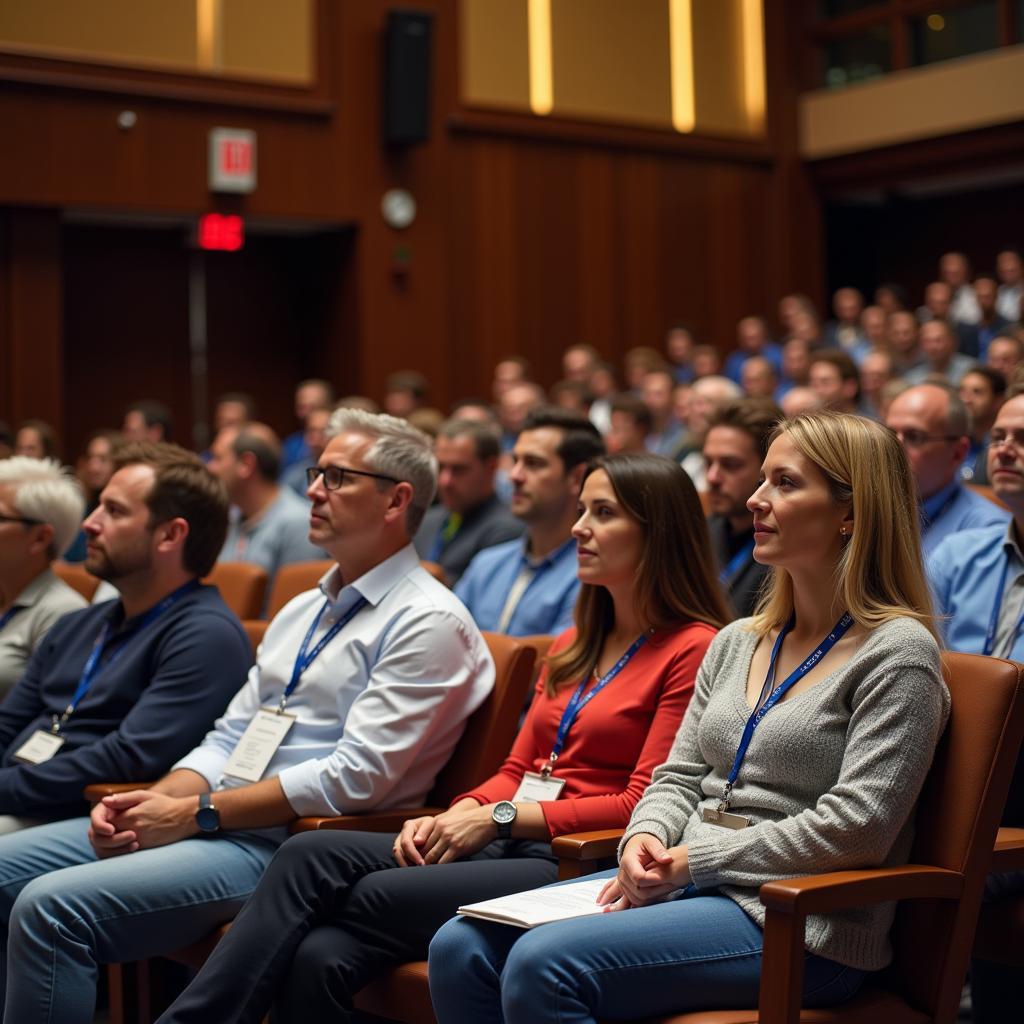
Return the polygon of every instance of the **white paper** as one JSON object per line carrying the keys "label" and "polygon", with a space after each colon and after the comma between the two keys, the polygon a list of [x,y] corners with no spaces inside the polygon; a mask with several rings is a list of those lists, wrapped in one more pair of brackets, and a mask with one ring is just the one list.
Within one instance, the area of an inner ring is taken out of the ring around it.
{"label": "white paper", "polygon": [[13,755],[15,760],[30,764],[38,764],[50,760],[65,743],[65,737],[50,731],[36,730],[33,734]]}
{"label": "white paper", "polygon": [[457,913],[461,915],[483,919],[527,929],[551,922],[604,913],[605,907],[597,905],[596,900],[601,890],[611,879],[607,877],[586,879],[579,882],[528,891],[459,907]]}
{"label": "white paper", "polygon": [[260,708],[250,723],[224,767],[224,774],[253,783],[260,781],[268,765],[284,739],[295,719],[294,715],[279,713],[273,709]]}

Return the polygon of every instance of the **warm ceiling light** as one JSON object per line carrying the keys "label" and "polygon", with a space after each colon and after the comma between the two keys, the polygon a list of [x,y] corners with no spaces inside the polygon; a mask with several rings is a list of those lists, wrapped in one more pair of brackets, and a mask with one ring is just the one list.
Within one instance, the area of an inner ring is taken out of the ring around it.
{"label": "warm ceiling light", "polygon": [[530,81],[530,107],[534,114],[545,115],[550,113],[553,107],[553,87],[551,21],[551,0],[528,0],[529,77]]}
{"label": "warm ceiling light", "polygon": [[692,18],[692,0],[669,0],[669,24],[672,124],[677,131],[686,133],[694,131],[696,120],[695,109]]}

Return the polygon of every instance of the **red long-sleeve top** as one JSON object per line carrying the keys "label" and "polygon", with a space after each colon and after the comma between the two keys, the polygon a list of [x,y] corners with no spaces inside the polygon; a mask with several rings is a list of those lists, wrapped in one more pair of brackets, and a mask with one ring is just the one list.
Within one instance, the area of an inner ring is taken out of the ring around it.
{"label": "red long-sleeve top", "polygon": [[[578,713],[566,739],[553,774],[566,782],[558,800],[539,802],[552,838],[575,832],[626,826],[633,808],[649,783],[653,772],[666,758],[692,694],[697,671],[716,630],[703,623],[691,623],[677,629],[658,631],[643,645],[618,675]],[[535,698],[507,759],[495,775],[456,799],[473,798],[482,805],[512,799],[526,771],[539,771],[549,758],[563,713],[578,684],[563,685],[552,699],[544,691],[547,670],[545,666],[538,681]],[[554,653],[569,645],[576,631],[572,628],[559,636],[551,648]]]}

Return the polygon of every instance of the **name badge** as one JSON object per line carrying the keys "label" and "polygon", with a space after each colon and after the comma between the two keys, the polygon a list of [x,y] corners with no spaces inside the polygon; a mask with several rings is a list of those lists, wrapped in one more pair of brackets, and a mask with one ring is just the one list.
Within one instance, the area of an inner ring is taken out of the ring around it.
{"label": "name badge", "polygon": [[733,830],[738,830],[746,827],[751,823],[748,817],[710,807],[703,807],[701,811],[702,822]]}
{"label": "name badge", "polygon": [[260,781],[268,765],[295,721],[295,716],[267,708],[260,708],[249,724],[223,769],[224,774],[253,783]]}
{"label": "name badge", "polygon": [[559,797],[565,783],[565,779],[559,779],[551,775],[546,776],[533,772],[526,772],[511,802],[537,802],[555,800]]}
{"label": "name badge", "polygon": [[47,730],[37,730],[14,754],[14,759],[27,764],[38,764],[47,761],[53,757],[66,741],[65,737]]}

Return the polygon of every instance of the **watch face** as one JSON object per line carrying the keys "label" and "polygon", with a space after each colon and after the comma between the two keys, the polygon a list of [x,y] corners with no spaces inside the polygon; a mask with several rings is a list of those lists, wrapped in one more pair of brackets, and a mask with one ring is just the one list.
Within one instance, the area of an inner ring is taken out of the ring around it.
{"label": "watch face", "polygon": [[492,815],[495,822],[502,824],[514,821],[517,813],[515,804],[507,801],[502,801],[497,804],[494,809]]}
{"label": "watch face", "polygon": [[199,828],[204,831],[217,831],[219,827],[219,813],[213,806],[206,806],[200,808],[196,813],[196,822]]}

